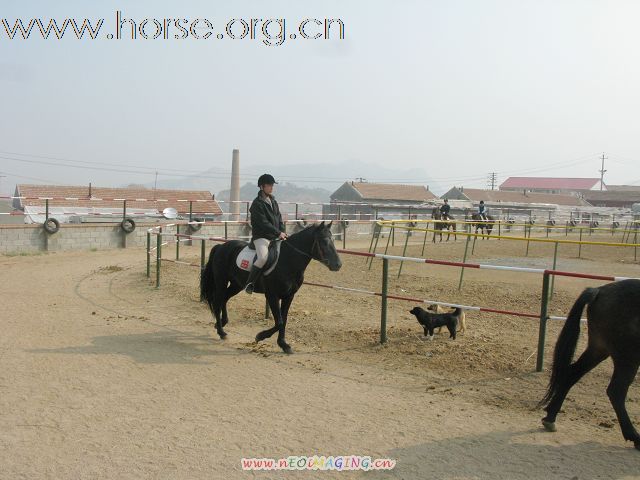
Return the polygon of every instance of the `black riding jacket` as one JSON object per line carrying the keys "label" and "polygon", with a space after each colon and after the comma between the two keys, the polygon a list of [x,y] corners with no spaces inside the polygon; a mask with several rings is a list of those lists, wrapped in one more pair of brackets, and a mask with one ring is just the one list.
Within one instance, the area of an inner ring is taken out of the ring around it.
{"label": "black riding jacket", "polygon": [[281,232],[285,232],[285,227],[280,213],[278,203],[272,195],[270,198],[271,206],[265,198],[265,194],[261,191],[253,201],[250,208],[250,213],[252,232],[252,241],[258,238],[265,238],[269,240],[273,240],[278,238]]}
{"label": "black riding jacket", "polygon": [[440,207],[440,211],[442,215],[447,215],[448,217],[450,210],[450,205],[448,204],[444,204]]}

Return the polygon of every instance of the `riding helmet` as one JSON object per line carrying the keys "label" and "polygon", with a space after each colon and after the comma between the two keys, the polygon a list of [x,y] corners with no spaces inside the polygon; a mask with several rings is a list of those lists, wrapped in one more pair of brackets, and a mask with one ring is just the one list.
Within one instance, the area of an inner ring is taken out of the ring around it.
{"label": "riding helmet", "polygon": [[264,174],[259,177],[258,181],[258,185],[259,187],[263,185],[270,185],[277,184],[277,183],[272,175],[268,174]]}

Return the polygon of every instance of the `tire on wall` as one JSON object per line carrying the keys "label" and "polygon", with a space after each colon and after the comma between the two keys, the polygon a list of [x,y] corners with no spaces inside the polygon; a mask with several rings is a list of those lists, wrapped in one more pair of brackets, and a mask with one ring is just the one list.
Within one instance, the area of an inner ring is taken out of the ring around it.
{"label": "tire on wall", "polygon": [[59,221],[54,218],[50,217],[43,223],[43,227],[47,233],[51,234],[55,234],[59,231],[60,225]]}
{"label": "tire on wall", "polygon": [[123,231],[127,234],[131,233],[135,230],[136,226],[135,222],[133,219],[129,218],[125,218],[120,224]]}
{"label": "tire on wall", "polygon": [[[196,232],[200,230],[202,226],[202,223],[189,223],[189,228],[192,232]],[[195,217],[197,218],[193,218],[193,222],[204,222],[204,218]]]}

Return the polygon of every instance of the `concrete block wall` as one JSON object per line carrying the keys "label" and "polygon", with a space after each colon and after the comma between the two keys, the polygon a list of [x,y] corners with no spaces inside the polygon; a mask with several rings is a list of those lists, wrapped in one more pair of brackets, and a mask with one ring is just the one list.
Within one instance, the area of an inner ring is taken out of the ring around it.
{"label": "concrete block wall", "polygon": [[[125,235],[119,224],[82,224],[78,225],[62,224],[58,232],[54,234],[47,234],[40,224],[20,225],[0,225],[0,254],[14,254],[50,251],[87,250],[96,249],[100,250],[123,248],[126,241],[126,248],[142,247],[146,245],[148,228],[160,226],[156,223],[150,224],[137,223],[135,231]],[[347,248],[349,240],[360,240],[371,232],[373,227],[371,222],[359,222],[351,221],[346,229],[347,237]],[[225,228],[223,224],[202,225],[200,230],[192,235],[212,237],[225,237]],[[250,230],[243,224],[229,223],[227,227],[227,237],[233,237],[250,236]],[[336,246],[341,247],[342,223],[336,221],[332,227],[335,237]],[[287,225],[287,230],[290,234],[304,228],[292,222]],[[167,233],[176,233],[176,226],[164,226],[163,231]],[[187,225],[180,225],[180,233],[187,234],[191,233]],[[155,245],[156,239],[153,235],[151,242]]]}

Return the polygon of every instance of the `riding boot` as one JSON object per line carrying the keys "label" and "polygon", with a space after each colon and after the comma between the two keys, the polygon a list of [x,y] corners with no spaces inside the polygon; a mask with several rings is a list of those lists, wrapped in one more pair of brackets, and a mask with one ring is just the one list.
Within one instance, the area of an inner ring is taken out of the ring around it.
{"label": "riding boot", "polygon": [[245,292],[249,294],[253,294],[255,284],[258,280],[262,272],[262,268],[257,266],[253,265],[250,272],[245,288]]}

